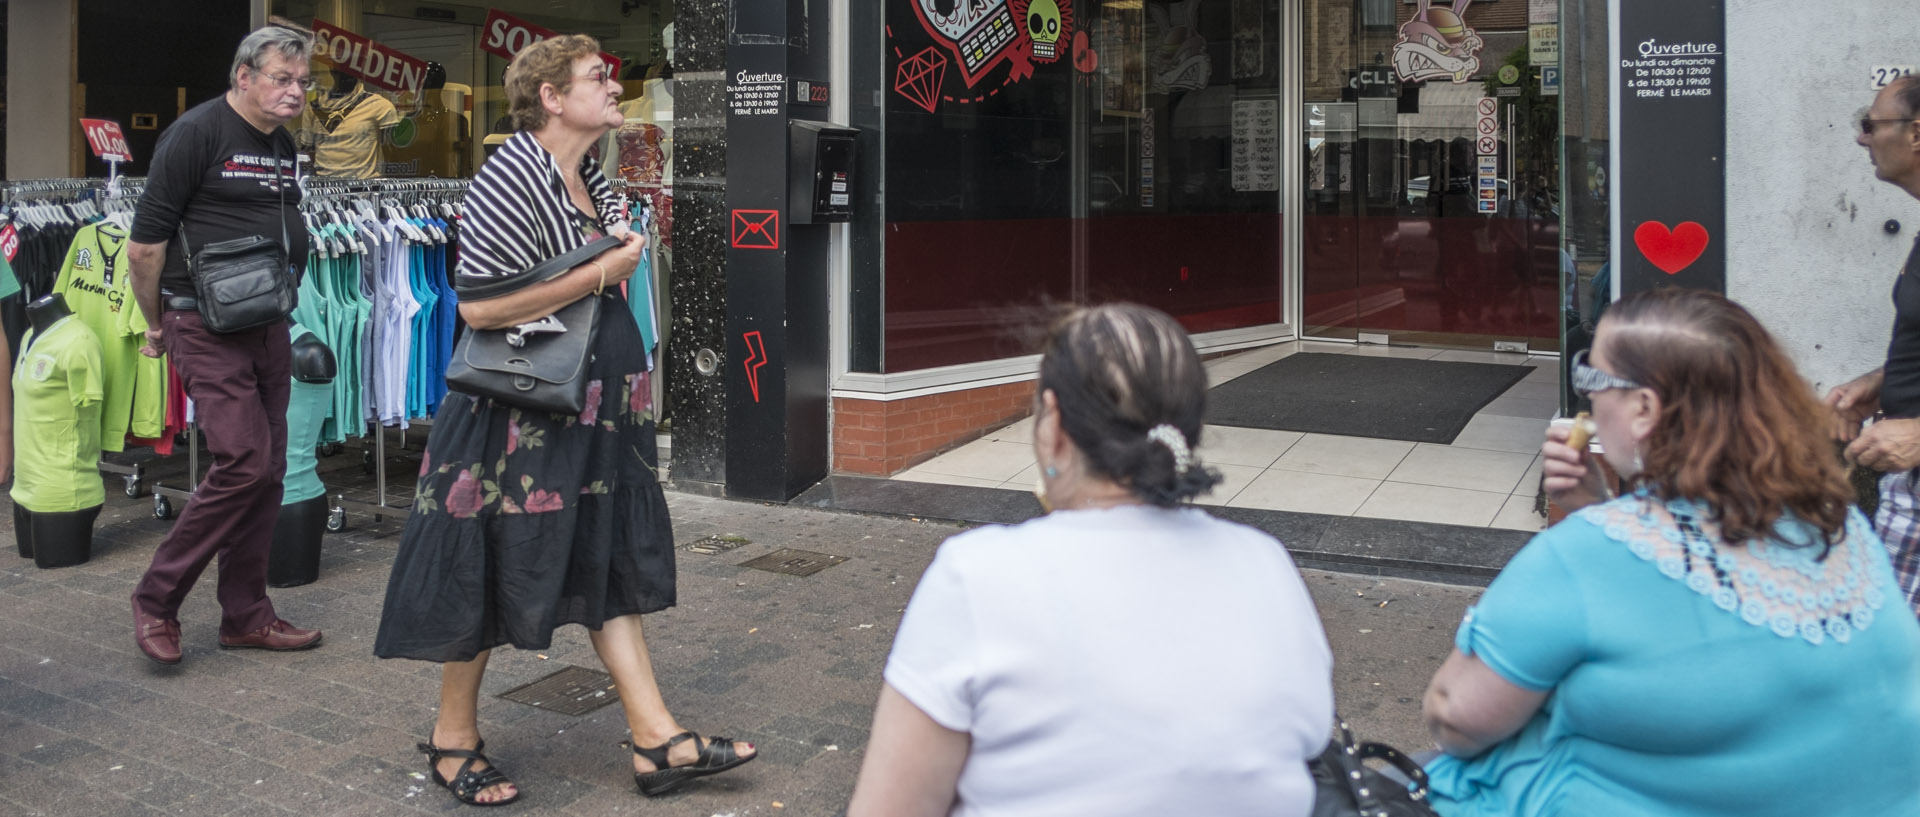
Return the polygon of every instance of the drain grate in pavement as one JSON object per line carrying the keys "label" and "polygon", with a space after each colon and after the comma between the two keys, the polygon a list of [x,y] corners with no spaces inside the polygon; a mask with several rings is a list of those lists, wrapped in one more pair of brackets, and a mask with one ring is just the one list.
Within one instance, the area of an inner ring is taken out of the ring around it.
{"label": "drain grate in pavement", "polygon": [[579,716],[619,699],[608,673],[574,666],[569,666],[532,682],[500,694],[500,698],[563,714]]}
{"label": "drain grate in pavement", "polygon": [[827,568],[848,561],[846,557],[789,548],[783,548],[772,553],[741,563],[740,566],[797,576],[810,576]]}
{"label": "drain grate in pavement", "polygon": [[727,552],[751,543],[747,538],[727,535],[712,535],[694,541],[681,547],[686,551],[707,555],[713,555]]}

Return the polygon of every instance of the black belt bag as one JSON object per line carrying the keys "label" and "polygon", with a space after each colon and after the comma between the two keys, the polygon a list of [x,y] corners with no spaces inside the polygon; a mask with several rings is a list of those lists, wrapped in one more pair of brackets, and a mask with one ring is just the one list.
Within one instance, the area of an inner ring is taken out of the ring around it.
{"label": "black belt bag", "polygon": [[297,305],[297,284],[287,260],[288,248],[284,208],[284,177],[280,176],[277,151],[273,173],[281,197],[280,220],[283,235],[279,243],[257,235],[210,243],[201,247],[197,254],[190,252],[183,224],[179,228],[183,253],[198,296],[197,309],[207,329],[216,333],[233,333],[268,325],[286,318]]}
{"label": "black belt bag", "polygon": [[[599,327],[602,298],[587,294],[545,318],[517,326],[498,329],[467,329],[453,351],[446,375],[449,388],[526,409],[563,414],[578,414],[585,408],[588,366]],[[558,277],[623,243],[618,237],[605,236],[517,275],[501,278],[457,275],[455,292],[462,302],[493,299]]]}
{"label": "black belt bag", "polygon": [[209,330],[218,333],[232,333],[267,325],[286,318],[297,305],[297,290],[281,244],[256,236],[206,244],[197,254],[188,256],[189,269],[198,292],[198,311]]}

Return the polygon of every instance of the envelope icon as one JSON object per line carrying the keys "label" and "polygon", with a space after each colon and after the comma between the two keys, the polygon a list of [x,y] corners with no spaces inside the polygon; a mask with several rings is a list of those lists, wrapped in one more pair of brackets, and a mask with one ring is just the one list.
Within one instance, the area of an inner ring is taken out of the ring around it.
{"label": "envelope icon", "polygon": [[779,210],[733,210],[731,225],[731,246],[735,248],[752,249],[779,249]]}

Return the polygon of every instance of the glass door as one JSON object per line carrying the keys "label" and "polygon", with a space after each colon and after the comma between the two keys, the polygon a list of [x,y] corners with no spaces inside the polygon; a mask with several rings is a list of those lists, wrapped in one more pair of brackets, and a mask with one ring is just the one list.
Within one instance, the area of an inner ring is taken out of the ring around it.
{"label": "glass door", "polygon": [[1305,336],[1362,341],[1541,350],[1558,349],[1557,175],[1552,147],[1558,131],[1552,97],[1540,97],[1540,69],[1529,67],[1525,5],[1473,5],[1474,17],[1465,21],[1444,4],[1407,4],[1391,0],[1307,0],[1303,10],[1302,128],[1302,318]]}

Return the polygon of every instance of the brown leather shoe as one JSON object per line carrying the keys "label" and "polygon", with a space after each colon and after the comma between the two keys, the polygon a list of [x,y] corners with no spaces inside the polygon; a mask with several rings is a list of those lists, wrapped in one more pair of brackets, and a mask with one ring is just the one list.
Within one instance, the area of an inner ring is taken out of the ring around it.
{"label": "brown leather shoe", "polygon": [[322,638],[322,631],[315,629],[298,629],[281,619],[276,618],[272,623],[257,630],[238,636],[221,635],[219,639],[221,649],[254,648],[281,651],[307,649],[318,645]]}
{"label": "brown leather shoe", "polygon": [[136,644],[143,653],[154,662],[165,665],[178,664],[182,659],[179,624],[176,620],[159,618],[142,612],[136,600],[134,604],[135,638]]}

